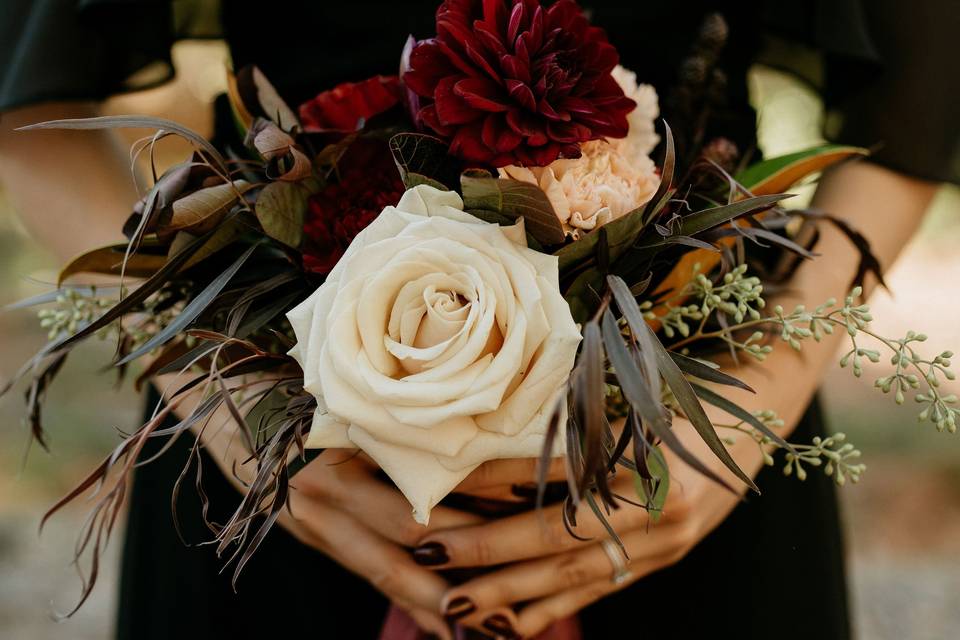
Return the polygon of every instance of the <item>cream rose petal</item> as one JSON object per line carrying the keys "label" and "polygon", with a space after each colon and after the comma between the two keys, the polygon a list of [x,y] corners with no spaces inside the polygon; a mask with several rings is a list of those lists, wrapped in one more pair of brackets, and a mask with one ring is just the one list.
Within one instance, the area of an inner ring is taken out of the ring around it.
{"label": "cream rose petal", "polygon": [[522,223],[508,229],[485,223],[462,211],[459,195],[421,185],[406,192],[397,207],[388,207],[353,241],[321,287],[288,315],[298,341],[290,352],[304,368],[304,388],[317,397],[318,406],[306,444],[311,447],[359,447],[376,460],[411,502],[417,522],[426,522],[431,508],[481,462],[496,458],[540,455],[548,419],[562,394],[581,338],[558,288],[557,258],[527,249]]}

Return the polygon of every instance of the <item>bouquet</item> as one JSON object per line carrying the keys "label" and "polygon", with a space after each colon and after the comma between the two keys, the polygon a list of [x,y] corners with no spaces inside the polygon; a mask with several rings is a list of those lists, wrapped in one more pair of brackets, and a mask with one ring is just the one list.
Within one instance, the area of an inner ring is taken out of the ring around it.
{"label": "bouquet", "polygon": [[[750,413],[724,396],[724,386],[748,388],[719,364],[740,358],[763,360],[778,342],[794,349],[837,330],[849,334],[851,348],[839,363],[860,376],[862,361],[881,358],[868,339],[889,352],[897,371],[875,382],[901,404],[910,395],[921,405],[920,419],[955,432],[958,410],[938,382],[952,377],[949,351],[930,358],[919,353],[922,333],[891,340],[873,333],[858,281],[880,271],[865,239],[846,223],[821,212],[785,209],[786,189],[833,164],[865,155],[864,149],[827,145],[751,164],[727,139],[706,139],[697,117],[675,132],[659,116],[657,92],[619,64],[617,50],[571,0],[544,6],[536,0],[475,3],[449,0],[438,8],[435,35],[399,50],[400,72],[338,85],[292,110],[256,67],[229,75],[229,96],[241,144],[215,145],[174,122],[132,115],[49,122],[27,128],[150,127],[157,132],[136,144],[133,155],[148,153],[165,136],[181,136],[195,148],[190,158],[155,175],[124,226],[125,242],[88,251],[62,268],[58,289],[22,303],[38,306],[50,340],[19,373],[27,382],[27,419],[34,439],[45,446],[40,409],[47,389],[75,345],[96,335],[114,336],[118,370],[142,362],[135,388],[159,374],[177,373],[179,382],[147,423],[125,437],[94,471],[44,516],[90,491],[95,498],[77,553],[92,553],[92,575],[122,505],[128,476],[148,439],[204,430],[215,410],[227,408],[258,471],[235,515],[216,531],[220,552],[233,548],[235,578],[276,520],[298,471],[322,448],[356,448],[371,457],[411,502],[412,519],[425,524],[432,509],[484,460],[524,457],[541,459],[538,504],[544,500],[545,471],[552,457],[563,456],[567,468],[566,515],[572,530],[578,507],[586,503],[599,518],[625,500],[660,515],[670,481],[663,446],[694,468],[736,491],[683,445],[670,428],[673,416],[686,417],[712,452],[748,487],[757,488],[726,451],[725,440],[736,433],[754,439],[770,465],[782,448],[784,472],[802,479],[815,467],[843,483],[860,479],[860,452],[840,434],[806,443],[785,442],[773,412]],[[786,280],[796,259],[811,259],[809,228],[820,223],[840,227],[861,252],[860,269],[848,298],[809,309],[766,308],[763,286]],[[637,497],[614,496],[607,483],[614,473],[633,474]],[[114,276],[111,286],[77,284],[80,273]],[[707,110],[709,87],[686,91],[691,104]],[[703,403],[721,408],[734,422],[714,425]],[[174,426],[161,426],[179,408]]]}

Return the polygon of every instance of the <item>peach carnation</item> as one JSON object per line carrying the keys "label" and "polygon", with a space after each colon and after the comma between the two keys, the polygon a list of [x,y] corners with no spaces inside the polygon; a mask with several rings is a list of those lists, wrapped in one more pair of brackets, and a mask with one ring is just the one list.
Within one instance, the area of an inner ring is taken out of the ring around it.
{"label": "peach carnation", "polygon": [[574,159],[559,159],[543,167],[506,166],[499,169],[500,177],[536,184],[544,191],[568,234],[575,238],[624,215],[649,201],[659,187],[659,175],[649,154],[660,140],[654,129],[654,122],[659,113],[656,93],[650,85],[637,85],[635,73],[617,66],[612,73],[626,95],[637,101],[638,107],[628,115],[629,129],[626,138],[590,141],[581,146],[582,157]]}

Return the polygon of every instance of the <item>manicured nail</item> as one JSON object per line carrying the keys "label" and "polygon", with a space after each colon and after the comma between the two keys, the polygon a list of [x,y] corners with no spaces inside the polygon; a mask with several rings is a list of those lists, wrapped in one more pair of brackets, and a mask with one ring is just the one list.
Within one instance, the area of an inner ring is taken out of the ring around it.
{"label": "manicured nail", "polygon": [[425,566],[432,566],[441,565],[449,562],[449,557],[444,546],[438,542],[427,542],[414,549],[412,555],[416,563]]}
{"label": "manicured nail", "polygon": [[536,483],[526,483],[522,484],[513,484],[511,487],[511,492],[514,496],[525,499],[532,500],[536,499],[538,489]]}
{"label": "manicured nail", "polygon": [[481,626],[499,636],[505,637],[511,640],[519,638],[508,619],[503,614],[496,614],[486,619]]}
{"label": "manicured nail", "polygon": [[458,620],[476,611],[476,605],[468,598],[464,596],[460,596],[453,599],[448,603],[444,613],[445,618],[449,621],[453,621]]}

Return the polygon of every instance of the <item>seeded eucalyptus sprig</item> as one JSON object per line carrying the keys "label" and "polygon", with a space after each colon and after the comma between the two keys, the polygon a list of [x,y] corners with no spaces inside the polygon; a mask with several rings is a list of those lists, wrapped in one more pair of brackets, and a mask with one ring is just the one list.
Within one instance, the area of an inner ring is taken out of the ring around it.
{"label": "seeded eucalyptus sprig", "polygon": [[[848,478],[855,483],[859,481],[862,474],[866,469],[866,465],[858,461],[862,453],[854,445],[846,441],[846,435],[841,432],[825,437],[814,437],[811,444],[793,444],[793,451],[786,451],[783,473],[788,476],[794,475],[800,480],[807,479],[807,471],[804,465],[821,468],[826,475],[832,477],[838,486],[844,486]],[[771,438],[744,421],[731,424],[714,424],[716,428],[734,431],[744,434],[754,440],[760,448],[766,465],[773,466],[775,462],[769,448],[779,446]],[[766,426],[774,428],[783,426],[783,422],[773,411],[763,410],[753,415]],[[723,439],[728,444],[734,444],[735,438],[728,436]]]}
{"label": "seeded eucalyptus sprig", "polygon": [[[734,349],[763,361],[773,348],[766,340],[766,334],[759,328],[772,325],[778,328],[780,339],[799,352],[804,341],[811,338],[817,342],[842,327],[849,337],[851,348],[840,359],[840,367],[851,367],[856,378],[862,375],[864,359],[876,363],[880,361],[881,351],[861,345],[861,339],[871,338],[891,352],[891,364],[895,365],[895,373],[875,379],[874,385],[886,394],[893,390],[896,404],[903,404],[911,392],[916,403],[923,406],[917,417],[920,422],[931,421],[939,431],[956,432],[959,413],[956,394],[944,394],[941,388],[942,379],[953,380],[957,377],[950,368],[953,352],[945,351],[928,360],[915,347],[927,339],[925,334],[910,331],[901,339],[886,338],[870,329],[871,316],[869,304],[857,304],[863,289],[855,286],[840,306],[833,298],[809,312],[804,305],[798,305],[789,314],[778,304],[771,315],[761,315],[760,310],[765,307],[761,285],[756,277],[746,277],[746,265],[741,265],[726,274],[719,285],[714,284],[695,267],[692,281],[676,296],[685,300],[683,306],[674,306],[668,301],[659,305],[646,304],[645,312],[648,317],[661,319],[664,334],[670,337],[676,330],[684,337],[669,347],[676,352],[699,340],[719,339]],[[718,330],[705,331],[708,320],[720,312],[727,317]],[[685,318],[700,320],[698,328],[691,334]],[[758,328],[744,340],[744,329]],[[655,312],[657,305],[666,309],[661,316]]]}

